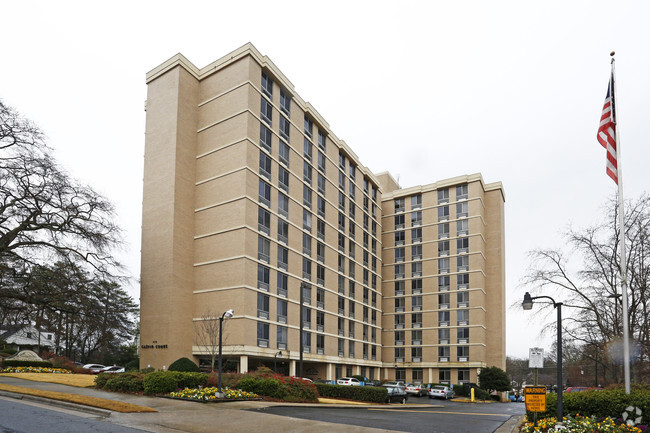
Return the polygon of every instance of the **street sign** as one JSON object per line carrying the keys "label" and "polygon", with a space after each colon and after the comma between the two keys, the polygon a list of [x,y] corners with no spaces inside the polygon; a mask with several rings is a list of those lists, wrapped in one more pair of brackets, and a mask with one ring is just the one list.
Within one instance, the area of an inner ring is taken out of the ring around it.
{"label": "street sign", "polygon": [[543,368],[544,358],[544,348],[529,348],[529,368]]}
{"label": "street sign", "polygon": [[547,391],[545,386],[526,386],[524,389],[525,402],[526,406],[526,410],[532,412],[546,412],[546,391]]}

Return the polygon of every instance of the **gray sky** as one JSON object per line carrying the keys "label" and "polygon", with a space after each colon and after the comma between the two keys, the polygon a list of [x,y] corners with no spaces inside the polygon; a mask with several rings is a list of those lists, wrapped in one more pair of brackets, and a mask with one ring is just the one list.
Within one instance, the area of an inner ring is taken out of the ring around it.
{"label": "gray sky", "polygon": [[[110,2],[16,1],[3,3],[3,53],[0,70],[0,97],[44,128],[60,162],[77,178],[92,185],[116,204],[129,246],[122,257],[135,278],[139,276],[142,181],[146,87],[145,73],[180,51],[199,68],[250,41],[274,62],[294,84],[297,92],[324,116],[337,136],[346,141],[372,172],[390,171],[406,187],[481,171],[486,182],[503,181],[506,193],[506,261],[508,304],[524,297],[520,281],[528,264],[526,252],[532,248],[561,246],[560,232],[569,226],[582,227],[600,220],[604,201],[615,193],[615,184],[605,175],[605,151],[595,139],[608,81],[610,50],[617,50],[618,110],[626,198],[633,198],[648,190],[650,91],[650,3],[626,1],[547,1],[543,2],[501,1],[331,1],[323,2],[286,1],[186,2],[154,1]],[[527,357],[529,346],[547,346],[552,338],[537,338],[541,326],[529,314],[508,309],[507,354]],[[135,283],[130,292],[137,298],[139,289]]]}

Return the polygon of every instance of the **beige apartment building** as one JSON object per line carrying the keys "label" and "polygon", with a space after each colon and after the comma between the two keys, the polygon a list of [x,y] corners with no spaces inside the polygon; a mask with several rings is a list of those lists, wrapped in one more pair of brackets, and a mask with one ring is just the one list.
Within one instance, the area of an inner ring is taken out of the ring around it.
{"label": "beige apartment building", "polygon": [[140,366],[163,369],[182,356],[207,365],[215,346],[203,328],[231,308],[235,316],[224,321],[223,353],[229,367],[245,372],[263,365],[288,374],[323,380],[358,374],[369,378],[451,383],[474,382],[481,366],[505,366],[504,193],[500,183],[485,184],[478,173],[402,190],[389,173],[372,174],[344,141],[335,136],[322,116],[296,93],[292,84],[267,57],[249,43],[200,70],[179,53],[147,74],[146,128],[142,238]]}

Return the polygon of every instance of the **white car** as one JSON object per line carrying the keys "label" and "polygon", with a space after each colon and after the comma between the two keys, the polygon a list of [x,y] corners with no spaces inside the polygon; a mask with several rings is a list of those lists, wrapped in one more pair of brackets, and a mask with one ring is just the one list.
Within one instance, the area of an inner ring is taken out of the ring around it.
{"label": "white car", "polygon": [[454,390],[446,386],[437,385],[430,388],[428,394],[429,398],[439,398],[450,399],[454,398]]}
{"label": "white car", "polygon": [[359,380],[355,378],[351,378],[346,377],[342,378],[341,378],[336,381],[337,385],[356,386],[361,386],[361,384]]}
{"label": "white car", "polygon": [[405,391],[406,393],[414,395],[420,397],[427,395],[428,390],[427,389],[422,383],[413,383],[415,384],[410,384],[405,387]]}
{"label": "white car", "polygon": [[99,364],[87,364],[83,366],[83,368],[89,370],[90,373],[95,374],[99,373],[102,369],[106,368],[106,366]]}
{"label": "white car", "polygon": [[123,373],[125,372],[125,368],[120,366],[108,366],[110,367],[106,367],[99,372],[101,373]]}

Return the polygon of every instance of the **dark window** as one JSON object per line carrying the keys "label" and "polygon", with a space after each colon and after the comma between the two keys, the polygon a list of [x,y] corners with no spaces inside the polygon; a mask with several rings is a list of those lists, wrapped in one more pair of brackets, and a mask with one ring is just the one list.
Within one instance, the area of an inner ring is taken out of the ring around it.
{"label": "dark window", "polygon": [[272,134],[270,130],[265,126],[263,125],[264,124],[260,125],[260,146],[264,149],[268,151],[270,153],[272,153]]}
{"label": "dark window", "polygon": [[270,98],[272,98],[273,92],[273,82],[271,78],[265,73],[263,71],[262,76],[261,84],[262,86],[262,92]]}
{"label": "dark window", "polygon": [[266,122],[269,126],[272,126],[272,107],[271,103],[266,100],[265,98],[261,98],[261,116],[262,120]]}
{"label": "dark window", "polygon": [[280,91],[280,106],[282,111],[289,117],[290,117],[291,96],[286,93],[282,88]]}
{"label": "dark window", "polygon": [[283,116],[280,116],[280,128],[279,132],[281,137],[286,140],[289,141],[290,137],[290,121]]}

